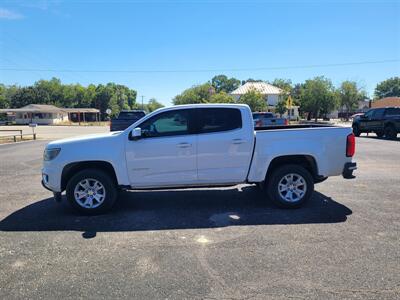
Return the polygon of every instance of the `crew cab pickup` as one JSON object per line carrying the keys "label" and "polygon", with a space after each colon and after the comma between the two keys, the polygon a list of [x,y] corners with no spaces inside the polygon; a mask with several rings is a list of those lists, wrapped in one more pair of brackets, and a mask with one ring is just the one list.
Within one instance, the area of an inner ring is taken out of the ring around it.
{"label": "crew cab pickup", "polygon": [[241,183],[255,184],[264,190],[266,196],[279,206],[291,208],[300,206],[310,198],[314,189],[314,184],[322,181],[329,176],[343,175],[344,178],[352,178],[357,164],[351,161],[355,150],[355,139],[351,128],[310,125],[263,127],[254,130],[252,114],[248,106],[239,104],[200,104],[175,106],[154,111],[132,125],[124,131],[73,138],[50,142],[44,150],[44,160],[42,172],[42,185],[53,192],[56,200],[61,200],[61,192],[66,191],[66,198],[73,207],[82,213],[91,214],[103,213],[112,207],[117,198],[118,189],[157,189],[222,186],[231,186]]}
{"label": "crew cab pickup", "polygon": [[385,137],[389,139],[396,139],[398,133],[400,133],[400,107],[387,107],[385,108],[376,108],[368,110],[365,114],[359,116],[353,119],[353,123],[352,125],[355,136],[359,136],[363,133],[373,132],[379,137]]}
{"label": "crew cab pickup", "polygon": [[124,130],[144,116],[145,116],[145,112],[142,110],[124,110],[119,113],[117,118],[115,118],[111,119],[110,124],[110,131],[120,131]]}

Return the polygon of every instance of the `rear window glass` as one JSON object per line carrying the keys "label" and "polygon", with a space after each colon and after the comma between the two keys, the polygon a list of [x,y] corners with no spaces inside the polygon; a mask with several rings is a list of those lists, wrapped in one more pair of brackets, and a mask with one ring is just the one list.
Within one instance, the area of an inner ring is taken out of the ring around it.
{"label": "rear window glass", "polygon": [[386,115],[400,115],[400,108],[388,108],[386,111]]}
{"label": "rear window glass", "polygon": [[120,112],[118,118],[123,119],[138,119],[142,118],[145,114],[144,112]]}
{"label": "rear window glass", "polygon": [[198,123],[199,133],[208,133],[215,132],[232,130],[237,129],[242,127],[242,121],[241,114],[240,110],[236,109],[228,108],[205,108],[203,109],[199,109],[198,119]]}

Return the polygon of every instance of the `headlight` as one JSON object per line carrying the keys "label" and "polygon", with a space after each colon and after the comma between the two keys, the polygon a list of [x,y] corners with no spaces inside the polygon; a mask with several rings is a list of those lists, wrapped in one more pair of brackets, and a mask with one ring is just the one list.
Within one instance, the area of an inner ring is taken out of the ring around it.
{"label": "headlight", "polygon": [[51,149],[45,149],[43,155],[43,160],[48,161],[52,160],[60,153],[61,149],[59,148],[53,148]]}

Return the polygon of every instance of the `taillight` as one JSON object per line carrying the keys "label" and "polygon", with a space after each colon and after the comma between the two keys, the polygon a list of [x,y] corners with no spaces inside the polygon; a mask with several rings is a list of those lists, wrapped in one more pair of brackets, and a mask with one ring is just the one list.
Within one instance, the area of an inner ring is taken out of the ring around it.
{"label": "taillight", "polygon": [[346,155],[347,157],[351,157],[354,156],[355,152],[355,135],[352,133],[347,136],[346,151]]}
{"label": "taillight", "polygon": [[288,125],[288,119],[284,119],[284,125]]}

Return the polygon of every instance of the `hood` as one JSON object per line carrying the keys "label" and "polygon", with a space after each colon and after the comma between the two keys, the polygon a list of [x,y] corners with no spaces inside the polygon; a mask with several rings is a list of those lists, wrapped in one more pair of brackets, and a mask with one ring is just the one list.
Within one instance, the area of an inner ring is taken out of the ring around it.
{"label": "hood", "polygon": [[54,141],[50,142],[47,146],[47,148],[53,148],[62,147],[63,145],[76,144],[83,144],[87,142],[93,142],[107,140],[112,138],[121,134],[122,131],[117,131],[115,132],[103,133],[87,135],[74,137],[67,138]]}

